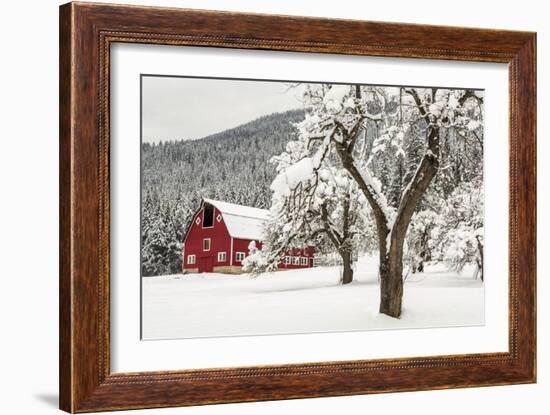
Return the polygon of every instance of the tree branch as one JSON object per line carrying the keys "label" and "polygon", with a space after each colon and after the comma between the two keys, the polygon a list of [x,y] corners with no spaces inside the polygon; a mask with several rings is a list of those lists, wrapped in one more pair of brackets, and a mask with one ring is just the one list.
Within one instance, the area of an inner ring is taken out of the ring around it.
{"label": "tree branch", "polygon": [[343,242],[341,237],[331,225],[330,221],[328,217],[328,212],[325,204],[321,205],[321,218],[326,233],[333,244],[339,249]]}
{"label": "tree branch", "polygon": [[402,195],[391,234],[391,244],[393,249],[402,249],[403,241],[410,221],[418,203],[424,194],[438,170],[439,166],[439,127],[432,126],[428,138],[428,147],[423,157],[415,174],[406,188]]}
{"label": "tree branch", "polygon": [[341,143],[335,143],[336,150],[341,160],[343,166],[357,183],[362,192],[365,196],[373,212],[379,237],[380,254],[382,255],[382,252],[386,253],[386,238],[389,232],[389,225],[390,219],[380,204],[380,198],[384,196],[379,194],[365,181],[364,176],[354,163],[353,157]]}

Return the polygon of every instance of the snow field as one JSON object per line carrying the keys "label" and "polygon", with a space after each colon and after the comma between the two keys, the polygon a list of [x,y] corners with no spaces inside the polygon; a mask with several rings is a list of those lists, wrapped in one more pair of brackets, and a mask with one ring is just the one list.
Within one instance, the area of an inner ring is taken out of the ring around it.
{"label": "snow field", "polygon": [[467,268],[462,275],[447,271],[440,266],[427,267],[426,272],[409,276],[405,283],[402,317],[398,320],[378,313],[379,301],[379,287],[377,279],[377,263],[373,258],[365,257],[358,260],[353,283],[345,286],[339,285],[340,267],[324,267],[267,273],[253,279],[246,275],[202,274],[177,275],[143,278],[142,325],[144,339],[186,338],[344,331],[484,325],[484,290],[482,281],[472,279],[472,268]]}

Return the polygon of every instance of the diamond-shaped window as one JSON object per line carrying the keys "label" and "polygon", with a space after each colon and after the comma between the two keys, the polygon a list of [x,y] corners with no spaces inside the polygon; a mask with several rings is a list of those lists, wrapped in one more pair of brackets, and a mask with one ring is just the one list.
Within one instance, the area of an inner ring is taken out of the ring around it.
{"label": "diamond-shaped window", "polygon": [[197,217],[195,222],[198,226],[201,222],[201,221],[200,217]]}
{"label": "diamond-shaped window", "polygon": [[217,221],[220,222],[221,222],[222,218],[221,214],[218,214],[217,217]]}

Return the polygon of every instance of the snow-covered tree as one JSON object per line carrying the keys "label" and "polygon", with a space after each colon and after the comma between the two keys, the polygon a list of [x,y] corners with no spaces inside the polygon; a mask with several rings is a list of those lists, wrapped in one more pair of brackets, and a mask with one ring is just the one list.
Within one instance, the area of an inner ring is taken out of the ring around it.
{"label": "snow-covered tree", "polygon": [[[311,172],[317,172],[322,166],[321,162],[328,155],[337,155],[342,166],[356,183],[368,202],[376,224],[379,248],[379,270],[381,285],[380,312],[393,317],[400,317],[403,292],[403,255],[405,238],[412,216],[440,166],[442,130],[474,131],[480,125],[481,107],[472,107],[470,101],[480,104],[483,100],[473,91],[456,90],[405,88],[384,88],[354,85],[307,85],[304,95],[309,111],[305,119],[299,126],[299,141],[305,154],[295,165],[309,163]],[[383,186],[392,170],[387,163],[378,164],[384,154],[386,160],[399,159],[404,153],[404,139],[412,125],[419,131],[423,153],[394,207],[388,202],[388,188]],[[383,177],[374,177],[376,172]]]}
{"label": "snow-covered tree", "polygon": [[409,267],[410,272],[415,273],[424,271],[424,262],[431,261],[434,248],[434,240],[432,236],[432,232],[436,226],[438,219],[437,213],[430,209],[426,209],[415,213],[411,220],[411,224],[406,237],[406,257]]}
{"label": "snow-covered tree", "polygon": [[316,242],[319,246],[324,238],[340,256],[342,265],[342,283],[347,284],[353,281],[353,262],[361,247],[361,241],[373,237],[371,230],[366,224],[370,219],[364,198],[357,188],[355,183],[344,170],[332,167],[326,167],[319,170],[319,184],[316,190],[316,196],[309,212],[310,218],[307,228],[308,240]]}
{"label": "snow-covered tree", "polygon": [[466,264],[473,263],[477,266],[475,276],[483,279],[483,258],[484,236],[483,213],[484,206],[483,191],[483,184],[478,181],[460,184],[444,203],[433,238],[435,242],[439,244],[441,258],[456,272],[461,272]]}
{"label": "snow-covered tree", "polygon": [[273,193],[270,219],[267,224],[262,252],[263,260],[258,259],[259,253],[246,262],[256,265],[250,268],[256,273],[274,268],[287,250],[293,247],[302,248],[310,243],[316,246],[330,244],[340,256],[343,269],[341,282],[348,285],[353,279],[353,260],[356,256],[362,238],[373,235],[365,235],[365,231],[371,229],[365,225],[367,212],[366,201],[349,175],[341,166],[338,159],[330,160],[330,154],[319,152],[312,157],[308,157],[309,150],[302,141],[289,141],[284,152],[272,159],[278,173],[271,186]]}
{"label": "snow-covered tree", "polygon": [[252,272],[257,269],[265,269],[266,264],[265,263],[265,257],[263,254],[262,250],[258,249],[256,241],[250,241],[248,248],[248,254],[242,262],[242,267],[244,271],[248,272]]}

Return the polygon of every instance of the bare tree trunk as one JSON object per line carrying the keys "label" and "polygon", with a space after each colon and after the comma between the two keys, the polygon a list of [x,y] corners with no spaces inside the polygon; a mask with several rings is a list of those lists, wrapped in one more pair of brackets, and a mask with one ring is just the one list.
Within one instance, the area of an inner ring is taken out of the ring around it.
{"label": "bare tree trunk", "polygon": [[321,219],[323,223],[323,229],[330,241],[331,241],[341,257],[343,266],[342,284],[350,284],[353,280],[353,270],[352,266],[353,262],[353,252],[350,239],[352,236],[349,231],[350,229],[350,200],[348,195],[343,204],[343,229],[341,233],[336,230],[331,225],[326,205],[321,205]]}
{"label": "bare tree trunk", "polygon": [[384,314],[396,318],[400,317],[402,309],[403,285],[404,281],[403,274],[403,251],[406,232],[408,225],[406,226],[394,226],[391,233],[389,251],[384,255],[380,255],[380,272],[382,276],[380,287],[380,304],[379,311]]}
{"label": "bare tree trunk", "polygon": [[402,262],[394,258],[387,257],[385,262],[380,264],[380,271],[381,275],[380,284],[380,303],[379,312],[392,317],[397,318],[401,315],[402,307],[403,287]]}
{"label": "bare tree trunk", "polygon": [[421,259],[417,267],[417,272],[421,273],[424,272],[424,262],[422,258],[422,256],[420,257]]}
{"label": "bare tree trunk", "polygon": [[479,236],[476,236],[478,252],[479,252],[479,258],[478,267],[481,277],[481,281],[484,281],[483,264],[484,257],[483,256],[483,245],[481,241],[480,240]]}
{"label": "bare tree trunk", "polygon": [[353,280],[353,272],[352,263],[353,261],[352,257],[352,253],[349,251],[340,251],[340,254],[342,258],[343,268],[342,280],[342,284],[348,284],[352,282]]}

